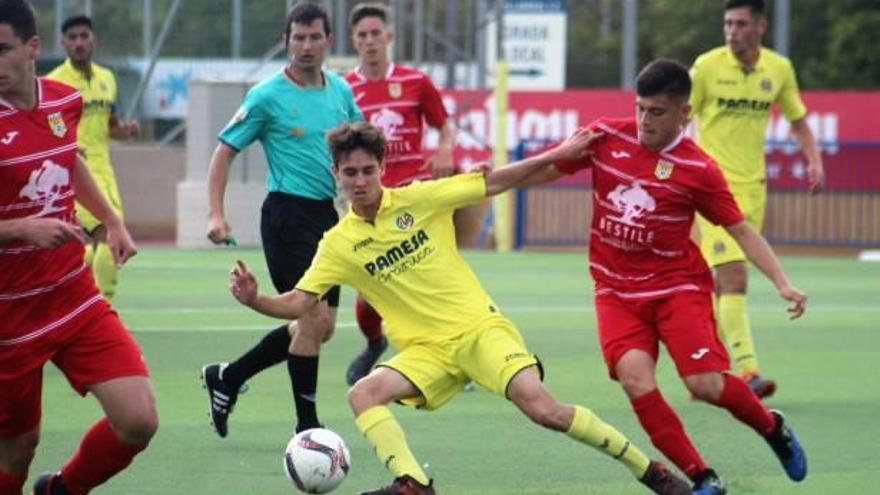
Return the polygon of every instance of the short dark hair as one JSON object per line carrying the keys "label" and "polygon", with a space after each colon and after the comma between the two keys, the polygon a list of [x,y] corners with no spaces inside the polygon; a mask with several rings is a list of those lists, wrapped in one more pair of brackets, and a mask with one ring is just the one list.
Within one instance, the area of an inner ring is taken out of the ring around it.
{"label": "short dark hair", "polygon": [[16,36],[23,42],[27,42],[36,35],[36,15],[31,5],[26,0],[0,0],[0,24],[8,24]]}
{"label": "short dark hair", "polygon": [[354,8],[350,14],[349,19],[349,24],[352,29],[363,19],[369,17],[378,17],[383,23],[387,24],[390,16],[388,7],[382,4],[376,3],[361,3]]}
{"label": "short dark hair", "polygon": [[636,91],[639,96],[646,97],[662,95],[687,99],[691,91],[691,79],[687,68],[677,61],[665,59],[659,59],[651,62],[641,70],[636,79]]}
{"label": "short dark hair", "polygon": [[88,30],[93,30],[92,20],[89,16],[85,15],[76,15],[67,18],[63,22],[61,26],[61,33],[64,34],[70,29],[74,27],[80,26],[84,26],[90,29]]}
{"label": "short dark hair", "polygon": [[357,150],[361,150],[374,157],[381,163],[384,159],[385,151],[385,138],[381,129],[368,122],[345,123],[328,133],[327,139],[335,167],[339,167],[339,162],[352,152]]}
{"label": "short dark hair", "polygon": [[292,24],[310,25],[316,20],[321,19],[323,22],[325,35],[329,36],[331,32],[329,17],[327,11],[320,5],[306,1],[301,1],[294,6],[288,14],[285,30],[285,45],[288,41],[291,33],[291,28]]}
{"label": "short dark hair", "polygon": [[726,0],[725,5],[725,12],[732,9],[747,7],[753,15],[759,16],[763,16],[765,11],[765,4],[764,0]]}

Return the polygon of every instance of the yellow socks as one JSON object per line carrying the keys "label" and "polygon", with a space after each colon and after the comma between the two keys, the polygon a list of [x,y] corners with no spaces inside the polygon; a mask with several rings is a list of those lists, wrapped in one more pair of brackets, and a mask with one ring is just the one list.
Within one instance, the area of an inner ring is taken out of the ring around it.
{"label": "yellow socks", "polygon": [[612,426],[605,423],[591,411],[580,406],[574,406],[575,412],[571,427],[566,433],[569,437],[593,447],[616,459],[622,463],[639,479],[643,477],[649,467],[650,459],[636,447],[632,445],[626,437]]}
{"label": "yellow socks", "polygon": [[741,375],[755,374],[759,373],[759,368],[747,311],[746,297],[744,294],[722,293],[718,299],[718,321],[722,336],[733,358],[736,367]]}
{"label": "yellow socks", "polygon": [[407,474],[424,485],[428,485],[429,480],[407,445],[404,433],[388,407],[382,406],[375,406],[363,412],[355,421],[358,428],[365,437],[374,447],[376,453],[387,469],[397,477]]}
{"label": "yellow socks", "polygon": [[107,243],[103,242],[97,244],[97,249],[93,249],[92,244],[86,247],[85,259],[87,264],[92,268],[96,282],[100,291],[108,300],[112,300],[115,294],[118,278],[118,270],[113,259],[112,253]]}

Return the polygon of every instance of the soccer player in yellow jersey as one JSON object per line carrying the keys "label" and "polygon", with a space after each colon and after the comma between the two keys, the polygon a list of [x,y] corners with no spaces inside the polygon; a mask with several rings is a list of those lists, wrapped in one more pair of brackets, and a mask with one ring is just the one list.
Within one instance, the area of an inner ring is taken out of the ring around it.
{"label": "soccer player in yellow jersey", "polygon": [[520,334],[485,291],[457,250],[452,218],[453,210],[514,187],[555,161],[585,156],[587,146],[600,135],[582,130],[551,151],[488,173],[472,173],[390,189],[382,188],[380,179],[384,170],[385,140],[381,130],[369,123],[344,124],[328,136],[336,179],[351,204],[350,212],[325,234],[311,265],[294,290],[274,297],[259,293],[256,280],[241,260],[233,270],[230,287],[238,301],[272,317],[293,319],[307,311],[334,285],[345,284],[352,286],[385,317],[388,338],[401,352],[358,381],[349,392],[349,403],[355,415],[357,425],[386,467],[397,477],[390,486],[363,493],[369,495],[434,494],[434,488],[407,445],[404,433],[387,405],[395,401],[430,411],[450,401],[470,380],[511,401],[533,421],[593,447],[617,459],[655,493],[690,495],[689,485],[656,462],[652,462],[625,437],[586,408],[556,402],[541,382],[539,361],[527,349]]}
{"label": "soccer player in yellow jersey", "polygon": [[[767,197],[764,148],[766,131],[772,105],[777,102],[783,115],[791,124],[791,131],[800,143],[807,160],[807,175],[810,191],[820,191],[824,178],[822,159],[814,138],[805,118],[807,111],[800,97],[793,67],[788,59],[762,46],[762,37],[767,27],[763,0],[726,0],[724,19],[724,33],[726,45],[706,52],[697,58],[691,70],[693,85],[691,96],[692,114],[696,121],[699,145],[716,159],[746,220],[758,230],[762,228]],[[739,372],[759,397],[766,397],[775,393],[776,383],[761,376],[746,308],[747,270],[744,253],[724,229],[698,217],[701,251],[715,271],[718,323],[725,341],[734,358]]]}
{"label": "soccer player in yellow jersey", "polygon": [[[117,92],[116,80],[112,72],[91,60],[97,42],[90,17],[79,15],[66,19],[62,24],[62,44],[68,57],[64,62],[49,73],[46,77],[60,81],[76,88],[83,97],[83,114],[77,128],[78,145],[87,165],[99,188],[116,214],[121,217],[123,210],[115,175],[110,159],[109,138],[124,140],[137,135],[140,130],[136,122],[122,122],[114,111]],[[101,293],[108,299],[112,299],[116,291],[118,269],[104,237],[104,227],[96,217],[80,203],[76,203],[77,220],[93,241],[86,249],[86,261],[92,268]]]}

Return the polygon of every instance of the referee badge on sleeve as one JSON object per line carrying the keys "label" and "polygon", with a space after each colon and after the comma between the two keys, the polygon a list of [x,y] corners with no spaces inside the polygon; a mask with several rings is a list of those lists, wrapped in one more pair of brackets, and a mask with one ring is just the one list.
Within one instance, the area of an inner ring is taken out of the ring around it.
{"label": "referee badge on sleeve", "polygon": [[670,162],[663,160],[658,160],[654,173],[658,180],[666,180],[670,178],[673,172],[674,168],[674,164]]}

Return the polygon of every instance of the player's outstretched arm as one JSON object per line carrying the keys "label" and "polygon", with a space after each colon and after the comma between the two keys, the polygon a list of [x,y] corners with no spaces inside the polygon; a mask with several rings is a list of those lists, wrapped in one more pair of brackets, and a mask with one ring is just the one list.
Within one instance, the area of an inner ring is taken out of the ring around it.
{"label": "player's outstretched arm", "polygon": [[518,161],[492,171],[486,174],[486,180],[487,196],[499,194],[513,188],[522,186],[531,183],[530,177],[540,173],[554,163],[559,161],[583,159],[587,155],[589,146],[596,140],[601,137],[601,134],[582,128],[577,131],[560,144],[535,156]]}
{"label": "player's outstretched arm", "polygon": [[236,264],[231,271],[230,282],[230,292],[240,303],[268,316],[284,319],[293,320],[298,318],[310,310],[319,301],[317,296],[297,289],[275,296],[269,296],[259,293],[257,280],[242,260],[238,260]]}
{"label": "player's outstretched arm", "polygon": [[103,194],[98,188],[85,162],[78,155],[74,171],[74,179],[73,184],[77,200],[97,218],[106,229],[106,241],[111,251],[116,266],[120,267],[130,258],[137,254],[137,249],[127,229],[121,219],[110,206]]}
{"label": "player's outstretched arm", "polygon": [[782,298],[793,303],[788,309],[791,319],[799,318],[806,310],[807,294],[790,285],[780,264],[774,252],[762,235],[744,221],[735,225],[725,227],[728,233],[736,240],[748,257],[774,285]]}
{"label": "player's outstretched arm", "polygon": [[230,239],[231,228],[225,217],[224,208],[224,198],[228,180],[228,175],[231,164],[237,153],[235,149],[221,142],[216,147],[212,155],[208,175],[209,211],[208,225],[206,235],[214,244],[228,243]]}

